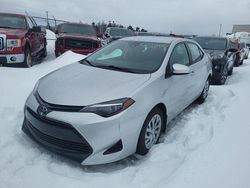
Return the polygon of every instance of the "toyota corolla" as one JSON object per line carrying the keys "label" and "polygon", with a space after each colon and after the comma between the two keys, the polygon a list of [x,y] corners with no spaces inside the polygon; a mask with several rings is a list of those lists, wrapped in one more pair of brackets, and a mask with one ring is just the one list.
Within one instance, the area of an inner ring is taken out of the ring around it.
{"label": "toyota corolla", "polygon": [[22,128],[24,132],[37,142],[48,149],[77,161],[84,165],[103,164],[119,160],[135,153],[145,155],[157,142],[162,132],[164,132],[169,122],[194,101],[204,102],[208,94],[210,81],[212,75],[210,59],[203,50],[196,42],[187,39],[163,37],[138,37],[121,38],[80,61],[64,67],[40,79],[27,99],[24,110],[25,117]]}

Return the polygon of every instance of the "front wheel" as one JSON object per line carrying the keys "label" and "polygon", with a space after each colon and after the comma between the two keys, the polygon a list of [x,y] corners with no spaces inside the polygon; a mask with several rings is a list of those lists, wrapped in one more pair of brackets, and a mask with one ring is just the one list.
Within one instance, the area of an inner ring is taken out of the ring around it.
{"label": "front wheel", "polygon": [[31,53],[28,47],[25,51],[25,54],[24,63],[23,63],[25,67],[31,67],[32,65],[32,58]]}
{"label": "front wheel", "polygon": [[138,140],[137,149],[136,153],[142,155],[146,155],[148,152],[152,147],[152,146],[158,142],[160,135],[162,131],[164,121],[163,114],[162,110],[159,108],[154,108],[148,115],[145,121],[141,130],[140,135]]}
{"label": "front wheel", "polygon": [[210,86],[210,79],[209,77],[206,81],[205,85],[201,94],[197,100],[197,102],[201,104],[202,103],[205,101],[208,95]]}
{"label": "front wheel", "polygon": [[220,78],[214,82],[216,83],[214,84],[224,85],[227,79],[228,75],[228,69],[226,65],[223,67],[223,69],[220,74]]}
{"label": "front wheel", "polygon": [[45,58],[47,55],[47,47],[45,43],[43,50],[42,51],[41,57]]}

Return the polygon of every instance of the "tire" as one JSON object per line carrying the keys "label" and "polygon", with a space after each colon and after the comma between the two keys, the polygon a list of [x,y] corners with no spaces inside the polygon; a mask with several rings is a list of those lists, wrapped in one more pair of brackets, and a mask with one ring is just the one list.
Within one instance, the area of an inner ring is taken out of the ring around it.
{"label": "tire", "polygon": [[228,75],[230,75],[230,77],[233,73],[233,67],[228,71]]}
{"label": "tire", "polygon": [[239,65],[242,65],[244,60],[243,60],[241,61],[240,61]]}
{"label": "tire", "polygon": [[[162,110],[159,108],[157,107],[152,110],[151,111],[146,118],[146,119],[142,127],[138,141],[137,145],[137,149],[136,153],[142,155],[146,155],[148,152],[152,147],[152,146],[158,142],[160,135],[163,129],[163,126],[165,122]],[[152,131],[156,131],[154,133],[150,132]]]}
{"label": "tire", "polygon": [[202,92],[200,96],[198,97],[197,102],[200,104],[204,103],[208,95],[210,84],[210,79],[209,77],[206,81],[205,85]]}
{"label": "tire", "polygon": [[25,56],[23,64],[25,68],[26,66],[27,68],[32,67],[33,63],[33,62],[30,50],[31,49],[27,48],[25,50]]}
{"label": "tire", "polygon": [[45,45],[42,51],[41,57],[45,58],[47,55],[47,46]]}
{"label": "tire", "polygon": [[224,69],[222,70],[220,78],[217,83],[220,85],[224,85],[227,79],[228,73],[228,69],[226,65],[222,68]]}

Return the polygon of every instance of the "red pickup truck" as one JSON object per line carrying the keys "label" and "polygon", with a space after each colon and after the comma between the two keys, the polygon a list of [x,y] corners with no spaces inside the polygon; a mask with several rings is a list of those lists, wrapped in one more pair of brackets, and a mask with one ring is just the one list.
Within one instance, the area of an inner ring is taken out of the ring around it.
{"label": "red pickup truck", "polygon": [[0,63],[3,66],[18,66],[31,67],[33,64],[35,59],[38,58],[44,57],[47,55],[46,44],[47,46],[46,37],[46,32],[44,29],[42,32],[42,28],[37,25],[33,18],[25,15],[5,13],[0,13]]}
{"label": "red pickup truck", "polygon": [[79,23],[63,23],[59,25],[58,25],[55,31],[56,36],[57,38],[55,44],[55,53],[56,57],[57,57],[67,51],[70,50],[76,53],[87,55],[87,54],[92,53],[101,46],[101,41],[98,39],[97,34],[95,30],[91,25]]}

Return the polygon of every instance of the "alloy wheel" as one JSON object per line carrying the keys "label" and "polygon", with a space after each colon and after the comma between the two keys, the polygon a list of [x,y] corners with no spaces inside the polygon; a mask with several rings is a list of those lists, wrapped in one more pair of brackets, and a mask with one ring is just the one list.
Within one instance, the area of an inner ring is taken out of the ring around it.
{"label": "alloy wheel", "polygon": [[151,119],[148,124],[146,129],[145,136],[145,145],[147,149],[150,149],[157,141],[160,135],[162,124],[161,116],[159,114],[155,114]]}

